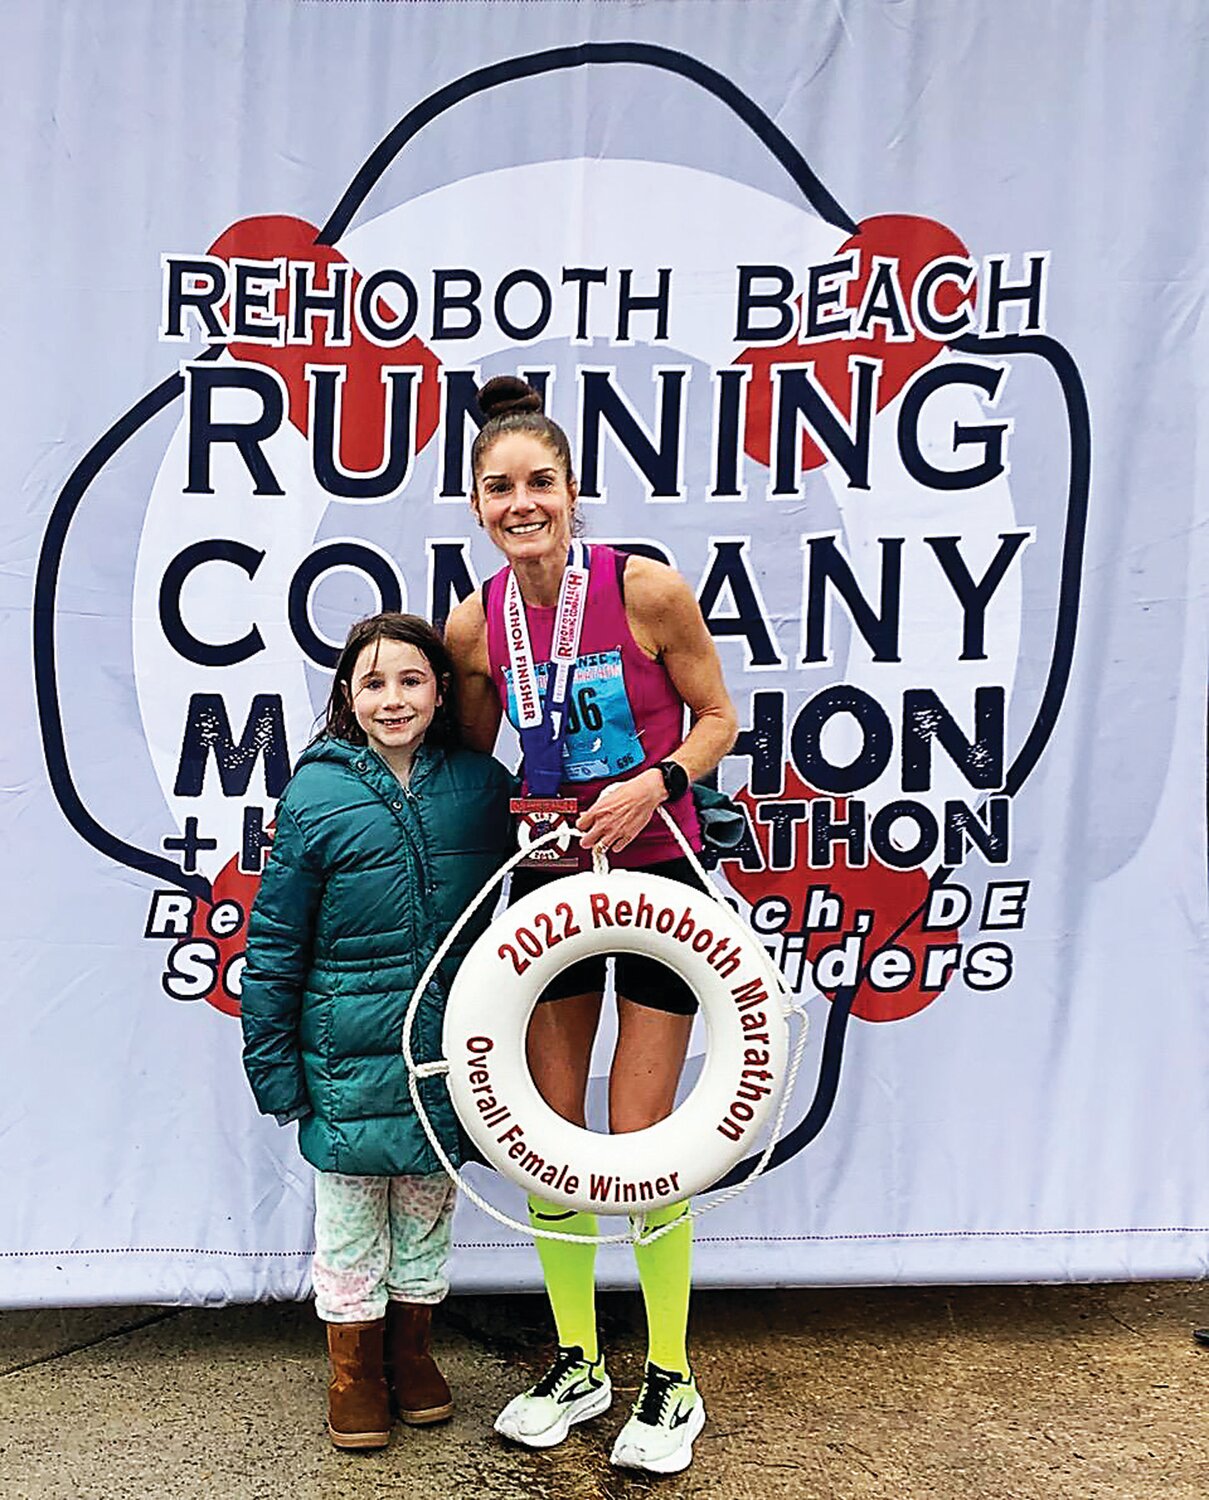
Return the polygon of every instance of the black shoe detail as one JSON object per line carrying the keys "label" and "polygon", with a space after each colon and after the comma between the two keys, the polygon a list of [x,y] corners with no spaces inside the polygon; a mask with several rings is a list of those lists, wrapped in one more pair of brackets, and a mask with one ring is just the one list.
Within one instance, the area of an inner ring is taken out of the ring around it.
{"label": "black shoe detail", "polygon": [[553,1394],[558,1385],[575,1366],[588,1363],[580,1346],[559,1346],[557,1356],[553,1365],[532,1388],[531,1395],[539,1397],[547,1397]]}
{"label": "black shoe detail", "polygon": [[568,1404],[590,1395],[601,1388],[603,1381],[594,1380],[589,1376],[582,1382],[578,1382],[565,1388],[557,1398],[560,1404]]}
{"label": "black shoe detail", "polygon": [[[688,1384],[691,1379],[691,1373],[685,1374],[647,1363],[640,1399],[633,1410],[639,1421],[651,1426],[659,1426],[665,1404],[675,1386]],[[673,1419],[670,1426],[678,1426],[687,1420],[690,1406],[678,1420]]]}

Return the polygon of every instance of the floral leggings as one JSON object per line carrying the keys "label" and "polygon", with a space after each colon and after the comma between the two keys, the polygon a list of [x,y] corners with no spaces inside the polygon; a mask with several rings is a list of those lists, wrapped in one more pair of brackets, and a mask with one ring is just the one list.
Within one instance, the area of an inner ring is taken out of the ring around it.
{"label": "floral leggings", "polygon": [[312,1273],[318,1316],[328,1323],[374,1322],[384,1316],[388,1299],[423,1304],[439,1303],[448,1292],[447,1268],[455,1190],[444,1173],[419,1176],[371,1177],[319,1172],[315,1176],[316,1242]]}

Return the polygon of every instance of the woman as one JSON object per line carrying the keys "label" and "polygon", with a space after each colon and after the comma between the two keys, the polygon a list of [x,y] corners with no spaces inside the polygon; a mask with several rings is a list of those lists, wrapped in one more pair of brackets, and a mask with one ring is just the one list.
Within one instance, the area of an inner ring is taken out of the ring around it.
{"label": "woman", "polygon": [[[518,724],[518,689],[527,704],[544,694],[552,643],[579,632],[561,750],[555,744],[557,794],[577,798],[581,864],[599,847],[617,866],[646,868],[691,884],[696,877],[657,810],[665,806],[693,847],[701,847],[690,782],[710,772],[734,743],[737,725],[714,646],[694,597],[681,575],[663,564],[596,545],[589,549],[585,608],[577,623],[560,600],[575,528],[577,492],[566,435],[542,412],[539,394],[517,378],[500,377],[485,384],[478,398],[486,422],[473,448],[471,508],[508,565],[452,611],[446,631],[458,681],[466,743],[485,752],[493,748],[505,706]],[[613,1463],[663,1474],[687,1468],[704,1416],[685,1345],[691,1266],[691,1220],[635,1252],[649,1330],[648,1359],[640,1397],[612,1452]],[[501,1412],[495,1430],[530,1447],[553,1447],[573,1425],[605,1411],[612,1393],[597,1340],[594,1298],[595,1245],[539,1238],[538,1248],[558,1333],[559,1352],[551,1371]],[[671,1114],[697,1003],[690,989],[666,968],[640,956],[617,957],[618,1034],[609,1083],[610,1129],[616,1133],[644,1129]],[[528,1060],[536,1086],[559,1115],[583,1127],[590,1060],[602,1003],[604,960],[596,959],[569,966],[543,993],[528,1031]],[[529,1199],[532,1225],[594,1237],[597,1218]],[[683,1203],[645,1216],[648,1229],[687,1214]],[[525,871],[513,878],[514,897],[532,889],[549,876]],[[523,737],[528,789],[534,791],[535,741]],[[683,733],[685,707],[692,725]]]}

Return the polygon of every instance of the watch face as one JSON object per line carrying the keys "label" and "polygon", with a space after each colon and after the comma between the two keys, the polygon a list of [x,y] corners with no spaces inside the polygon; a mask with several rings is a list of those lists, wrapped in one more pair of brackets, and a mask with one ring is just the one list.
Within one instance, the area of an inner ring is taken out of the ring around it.
{"label": "watch face", "polygon": [[688,773],[679,763],[672,761],[660,762],[660,769],[669,798],[676,799],[683,795],[688,786]]}

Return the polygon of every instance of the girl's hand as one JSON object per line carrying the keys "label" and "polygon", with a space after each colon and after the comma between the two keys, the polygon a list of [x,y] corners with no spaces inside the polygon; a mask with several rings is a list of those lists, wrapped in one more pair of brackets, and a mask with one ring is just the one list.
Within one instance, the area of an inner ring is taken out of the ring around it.
{"label": "girl's hand", "polygon": [[606,787],[590,807],[584,810],[576,825],[581,835],[582,846],[589,850],[599,847],[605,852],[621,851],[645,828],[657,809],[667,798],[662,775],[658,768],[652,767],[639,775]]}

